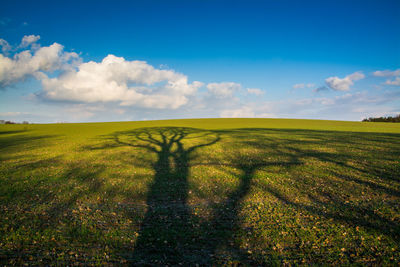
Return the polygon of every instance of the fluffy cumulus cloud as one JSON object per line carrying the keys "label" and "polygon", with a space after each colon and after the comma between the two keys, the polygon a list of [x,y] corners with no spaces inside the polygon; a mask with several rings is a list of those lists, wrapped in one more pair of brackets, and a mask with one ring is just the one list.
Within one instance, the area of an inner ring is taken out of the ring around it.
{"label": "fluffy cumulus cloud", "polygon": [[174,109],[180,107],[188,102],[188,96],[194,95],[199,87],[203,85],[201,82],[188,83],[188,79],[185,75],[169,70],[163,70],[157,69],[143,61],[128,61],[121,57],[117,57],[113,55],[109,55],[98,63],[93,61],[80,64],[78,68],[67,72],[55,78],[46,78],[42,79],[43,89],[43,97],[54,100],[82,102],[90,103],[97,102],[117,102],[124,106],[137,106],[151,108],[170,108]]}
{"label": "fluffy cumulus cloud", "polygon": [[13,49],[13,47],[5,40],[0,38],[0,45],[2,53],[6,55],[10,53],[9,52],[18,50],[24,48],[28,48],[26,47],[32,46],[33,49],[37,49],[41,47],[40,46],[37,42],[40,38],[40,36],[38,35],[25,35],[22,39],[20,44],[17,47]]}
{"label": "fluffy cumulus cloud", "polygon": [[5,54],[9,52],[12,48],[6,40],[0,38],[0,45],[2,52],[3,53]]}
{"label": "fluffy cumulus cloud", "polygon": [[260,90],[262,89],[256,88],[247,88],[246,91],[247,89],[247,93],[251,95],[260,96],[264,94],[264,91]]}
{"label": "fluffy cumulus cloud", "polygon": [[350,88],[354,83],[354,81],[360,80],[366,77],[365,76],[362,72],[355,72],[343,78],[336,77],[330,77],[325,80],[327,86],[334,90],[339,91],[348,91]]}
{"label": "fluffy cumulus cloud", "polygon": [[11,58],[0,54],[0,87],[4,87],[22,80],[29,76],[32,76],[40,79],[46,76],[44,72],[49,72],[57,70],[65,69],[66,66],[71,66],[72,62],[78,61],[79,57],[76,53],[63,51],[63,46],[57,43],[51,45],[46,47],[42,47],[34,51],[26,50],[17,53]]}
{"label": "fluffy cumulus cloud", "polygon": [[232,97],[234,93],[235,92],[241,89],[241,85],[237,83],[231,82],[223,82],[219,83],[211,83],[207,84],[207,88],[209,92],[216,96],[221,98]]}
{"label": "fluffy cumulus cloud", "polygon": [[19,47],[22,48],[28,47],[28,46],[33,44],[37,42],[40,38],[40,36],[38,35],[27,35],[25,36],[24,36]]}
{"label": "fluffy cumulus cloud", "polygon": [[[0,40],[3,51],[13,51],[14,55],[10,57],[3,52],[0,56],[0,87],[4,88],[30,77],[38,79],[42,84],[42,90],[35,95],[43,99],[61,101],[69,101],[79,103],[116,103],[121,106],[130,106],[160,109],[176,109],[188,103],[190,96],[194,95],[204,84],[197,81],[189,83],[187,76],[172,70],[157,69],[143,61],[128,61],[121,57],[109,55],[100,62],[83,62],[79,55],[73,52],[66,52],[61,44],[55,43],[49,46],[40,47],[37,42],[41,37],[37,35],[28,35],[23,37],[21,42],[14,50],[4,39]],[[236,86],[231,85],[231,90]]]}

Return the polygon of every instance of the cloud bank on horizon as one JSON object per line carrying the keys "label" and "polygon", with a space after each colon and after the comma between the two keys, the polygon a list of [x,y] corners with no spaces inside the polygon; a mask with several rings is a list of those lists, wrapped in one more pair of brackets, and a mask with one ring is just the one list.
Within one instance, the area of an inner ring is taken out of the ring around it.
{"label": "cloud bank on horizon", "polygon": [[[127,60],[123,57],[109,54],[100,61],[85,61],[77,52],[67,52],[61,44],[55,42],[47,46],[40,46],[40,35],[25,35],[18,45],[12,46],[5,39],[0,39],[1,52],[0,59],[0,90],[17,90],[14,86],[33,78],[41,84],[29,98],[40,103],[58,103],[63,110],[73,114],[70,120],[76,121],[101,120],[101,114],[114,112],[116,117],[131,113],[142,114],[131,119],[144,119],[146,115],[155,120],[162,110],[163,118],[173,118],[186,113],[188,117],[308,117],[312,114],[332,114],[334,109],[339,109],[345,112],[357,112],[360,116],[373,115],[377,116],[400,112],[400,109],[385,106],[400,99],[400,70],[377,70],[370,74],[365,74],[360,69],[343,77],[331,76],[319,82],[300,83],[294,84],[292,88],[298,90],[309,90],[314,94],[309,98],[268,100],[268,91],[263,88],[246,87],[239,83],[231,81],[216,81],[212,82],[190,81],[188,76],[174,70],[154,67],[145,61],[135,60]],[[396,89],[371,93],[366,91],[350,92],[355,83],[370,77],[383,80],[377,86],[388,86]],[[330,89],[338,93],[345,92],[345,94],[326,97],[319,94]],[[0,114],[23,116],[26,112],[8,111]],[[53,118],[57,120],[67,120],[62,118]]]}

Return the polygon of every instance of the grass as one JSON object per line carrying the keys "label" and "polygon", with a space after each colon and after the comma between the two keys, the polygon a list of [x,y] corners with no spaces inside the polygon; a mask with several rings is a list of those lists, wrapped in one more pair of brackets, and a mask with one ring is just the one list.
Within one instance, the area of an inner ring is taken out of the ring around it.
{"label": "grass", "polygon": [[348,265],[400,265],[400,124],[276,119],[199,119],[159,121],[73,124],[31,125],[0,125],[0,263],[8,265],[58,265],[75,264],[98,265],[283,265],[337,264]]}

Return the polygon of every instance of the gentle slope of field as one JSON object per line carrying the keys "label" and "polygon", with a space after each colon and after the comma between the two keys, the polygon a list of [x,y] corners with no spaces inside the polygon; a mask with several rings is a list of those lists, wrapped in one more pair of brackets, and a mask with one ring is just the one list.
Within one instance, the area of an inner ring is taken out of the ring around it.
{"label": "gentle slope of field", "polygon": [[91,264],[108,264],[231,265],[239,263],[246,265],[285,264],[400,264],[400,124],[278,119],[197,119],[158,121],[73,124],[25,125],[0,125],[0,262],[8,264],[66,264],[76,262]]}

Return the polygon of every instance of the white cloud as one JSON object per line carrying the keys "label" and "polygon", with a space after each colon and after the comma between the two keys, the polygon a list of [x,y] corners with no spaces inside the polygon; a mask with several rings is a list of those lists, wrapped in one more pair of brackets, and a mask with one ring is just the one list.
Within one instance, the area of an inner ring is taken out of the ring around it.
{"label": "white cloud", "polygon": [[77,106],[73,106],[66,109],[65,108],[65,112],[69,113],[69,117],[73,119],[71,120],[86,120],[94,116],[95,114],[94,112],[84,107],[82,107],[79,105]]}
{"label": "white cloud", "polygon": [[385,77],[396,76],[400,76],[400,69],[398,69],[393,71],[389,70],[377,71],[373,72],[373,75],[379,77]]}
{"label": "white cloud", "polygon": [[295,89],[304,88],[305,86],[305,84],[303,83],[299,83],[301,84],[297,84],[293,85],[294,90]]}
{"label": "white cloud", "polygon": [[29,76],[33,76],[39,79],[45,76],[44,72],[59,70],[70,65],[66,64],[79,59],[79,57],[76,53],[72,52],[71,53],[63,51],[63,46],[57,43],[55,43],[47,47],[43,47],[37,50],[32,54],[30,50],[25,50],[14,55],[13,58],[6,57],[0,54],[0,87],[4,87],[22,80]]}
{"label": "white cloud", "polygon": [[6,40],[0,38],[0,44],[2,52],[2,53],[7,54],[12,48]]}
{"label": "white cloud", "polygon": [[365,78],[365,75],[361,72],[356,72],[354,73],[349,75],[342,79],[338,77],[330,77],[325,80],[326,84],[332,89],[339,91],[348,91],[355,81]]}
{"label": "white cloud", "polygon": [[9,117],[17,116],[23,114],[22,112],[2,112],[1,111],[0,116],[11,116]]}
{"label": "white cloud", "polygon": [[234,92],[239,90],[241,89],[241,85],[237,83],[231,82],[224,82],[220,83],[209,83],[207,86],[208,91],[212,93],[214,95],[221,98],[232,97]]}
{"label": "white cloud", "polygon": [[400,77],[397,77],[393,80],[388,80],[384,83],[387,85],[391,85],[400,86]]}
{"label": "white cloud", "polygon": [[245,106],[240,108],[234,109],[224,110],[220,113],[220,117],[225,118],[251,118],[255,117],[255,112],[249,107]]}
{"label": "white cloud", "polygon": [[256,88],[248,88],[246,89],[248,94],[254,94],[252,95],[260,96],[264,94],[264,91],[260,90],[262,89]]}
{"label": "white cloud", "polygon": [[389,80],[391,79],[386,80],[384,84],[387,85],[391,85],[400,86],[400,69],[396,69],[398,70],[392,70],[394,71],[389,70],[377,71],[373,72],[373,75],[379,77],[395,77],[395,79],[393,80]]}
{"label": "white cloud", "polygon": [[[127,110],[139,110],[143,108],[152,109],[177,109],[189,103],[204,109],[214,109],[218,107],[213,114],[218,114],[221,110],[233,108],[240,99],[234,97],[234,93],[243,89],[240,84],[232,82],[211,83],[207,84],[208,93],[197,94],[198,89],[205,85],[200,81],[189,82],[187,76],[169,69],[165,69],[164,65],[156,68],[143,61],[129,61],[113,55],[109,55],[99,62],[92,61],[84,62],[77,53],[65,52],[63,46],[57,43],[42,47],[36,42],[41,38],[37,35],[26,35],[22,40],[19,46],[15,49],[10,48],[14,55],[9,57],[5,55],[0,55],[0,86],[5,87],[19,82],[29,77],[34,77],[42,83],[42,89],[34,94],[36,99],[44,99],[52,101],[67,102],[78,104],[98,105],[102,103],[108,103],[109,107],[122,115]],[[264,93],[260,88],[246,88],[246,93],[259,96]],[[100,112],[93,110],[86,109],[83,111],[87,116]],[[9,45],[4,39],[3,46]],[[18,51],[21,47],[24,51]],[[224,100],[230,98],[229,102]]]}
{"label": "white cloud", "polygon": [[335,100],[330,98],[321,98],[316,100],[319,101],[320,104],[326,106],[334,105],[335,104]]}
{"label": "white cloud", "polygon": [[311,83],[306,84],[302,83],[297,84],[293,85],[293,89],[297,89],[306,88],[304,87],[310,88],[315,87],[315,84]]}
{"label": "white cloud", "polygon": [[19,44],[19,48],[23,48],[27,47],[32,44],[36,43],[40,38],[40,36],[38,35],[25,35],[22,40],[20,46]]}
{"label": "white cloud", "polygon": [[220,117],[225,118],[273,118],[277,117],[275,113],[272,112],[274,104],[270,102],[263,102],[262,105],[254,103],[250,103],[242,105],[238,105],[238,106],[227,109],[222,110],[220,113]]}
{"label": "white cloud", "polygon": [[[82,59],[76,53],[63,51],[63,46],[57,43],[45,47],[33,46],[41,36],[34,35],[24,36],[19,47],[30,47],[30,48],[17,53],[12,58],[0,54],[0,86],[4,87],[20,81],[30,76],[34,77],[42,82],[42,91],[37,95],[50,100],[65,101],[72,101],[82,103],[109,102],[115,102],[123,106],[132,106],[152,108],[166,108],[175,109],[189,102],[189,97],[195,94],[198,88],[205,84],[197,81],[188,84],[188,79],[185,75],[169,70],[157,69],[143,61],[127,61],[123,58],[109,55],[100,62],[91,62],[82,63]],[[49,77],[48,72],[61,71],[54,77]],[[3,48],[7,46],[8,42],[2,41]]]}
{"label": "white cloud", "polygon": [[42,79],[43,89],[43,97],[54,100],[71,101],[91,103],[98,102],[117,102],[124,106],[135,106],[151,108],[167,108],[176,109],[188,102],[188,96],[194,95],[199,87],[203,86],[203,83],[195,81],[189,85],[187,76],[170,70],[163,70],[157,69],[143,61],[127,61],[123,58],[112,55],[108,55],[99,63],[91,61],[80,65],[76,70],[71,70],[60,76],[55,78],[48,78],[46,77]]}
{"label": "white cloud", "polygon": [[315,87],[315,84],[313,83],[308,83],[306,86],[309,88]]}
{"label": "white cloud", "polygon": [[40,39],[40,36],[38,35],[25,35],[22,39],[20,45],[17,47],[13,49],[13,48],[6,40],[2,39],[0,39],[0,43],[1,49],[3,54],[8,55],[9,52],[19,50],[17,49],[25,48],[31,45],[32,45],[32,48],[37,49],[41,46],[35,43]]}

